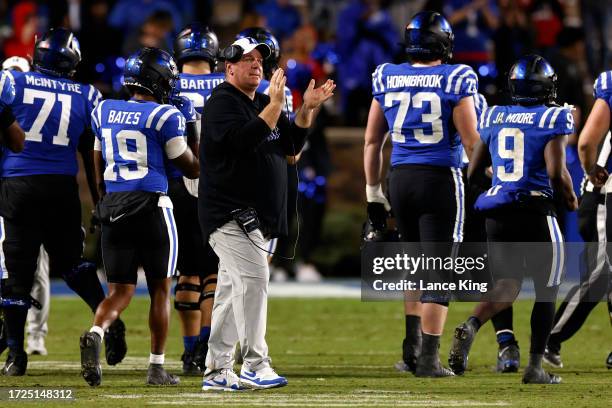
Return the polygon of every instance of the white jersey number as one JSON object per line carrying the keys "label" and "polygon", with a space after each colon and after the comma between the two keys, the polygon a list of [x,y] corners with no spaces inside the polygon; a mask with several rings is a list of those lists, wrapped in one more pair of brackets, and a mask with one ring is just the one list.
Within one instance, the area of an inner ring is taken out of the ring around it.
{"label": "white jersey number", "polygon": [[[104,179],[107,181],[117,181],[117,173],[123,180],[132,180],[144,178],[148,173],[148,165],[146,137],[142,132],[135,130],[122,130],[117,133],[115,139],[117,140],[118,152],[114,152],[112,138],[112,130],[107,128],[102,128],[102,136],[104,143],[106,166],[104,173]],[[116,166],[116,161],[126,161],[137,164],[135,169],[130,168],[129,164],[120,164]],[[130,151],[128,147],[128,140],[134,141],[135,145],[135,150]],[[117,158],[114,157],[117,153]]]}
{"label": "white jersey number", "polygon": [[68,146],[70,141],[68,137],[68,130],[70,119],[71,95],[67,94],[60,94],[27,88],[24,88],[23,103],[30,104],[34,104],[35,99],[42,99],[43,103],[37,116],[29,130],[25,132],[26,140],[40,142],[44,139],[41,131],[47,120],[56,102],[59,101],[61,105],[61,115],[57,135],[53,136],[52,141],[54,145]]}
{"label": "white jersey number", "polygon": [[[502,128],[498,134],[498,154],[500,158],[512,160],[513,172],[506,172],[505,166],[497,166],[497,177],[504,182],[514,182],[519,180],[523,177],[524,157],[524,134],[519,128]],[[511,149],[506,148],[509,139],[513,140],[513,148]]]}
{"label": "white jersey number", "polygon": [[400,102],[391,133],[392,141],[400,143],[405,143],[405,136],[402,132],[403,125],[410,105],[411,100],[414,107],[418,109],[423,109],[423,102],[429,102],[430,106],[430,113],[422,113],[421,117],[422,123],[430,123],[432,130],[432,134],[426,134],[423,129],[414,129],[413,133],[416,140],[424,144],[432,144],[440,142],[443,138],[443,127],[441,118],[442,114],[440,97],[436,93],[430,92],[418,92],[411,97],[410,93],[404,92],[390,92],[385,94],[385,107],[392,107],[395,101]]}

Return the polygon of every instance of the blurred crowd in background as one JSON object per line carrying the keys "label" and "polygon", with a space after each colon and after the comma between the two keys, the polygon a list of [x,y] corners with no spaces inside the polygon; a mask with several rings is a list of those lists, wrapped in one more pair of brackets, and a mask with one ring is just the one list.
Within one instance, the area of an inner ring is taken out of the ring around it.
{"label": "blurred crowd in background", "polygon": [[[5,56],[31,56],[36,37],[51,27],[65,26],[75,32],[81,45],[83,59],[77,71],[76,79],[96,86],[106,97],[125,97],[121,85],[121,76],[126,57],[142,46],[153,46],[172,51],[173,37],[187,24],[197,20],[208,25],[219,35],[221,47],[229,45],[241,29],[256,26],[267,27],[281,43],[281,66],[286,70],[287,84],[294,93],[294,108],[300,107],[300,97],[312,77],[321,83],[328,78],[334,79],[338,85],[336,97],[319,116],[315,132],[310,136],[309,149],[298,166],[300,182],[295,181],[295,171],[290,170],[301,197],[300,212],[304,227],[299,243],[303,269],[315,268],[310,259],[317,246],[324,246],[325,236],[321,237],[328,193],[327,180],[333,167],[324,132],[327,125],[365,127],[371,99],[371,74],[381,62],[406,62],[402,45],[404,29],[411,16],[424,9],[439,11],[449,20],[455,33],[454,62],[471,65],[481,78],[479,88],[490,104],[507,103],[506,74],[513,62],[521,55],[534,52],[546,57],[556,70],[559,80],[558,101],[574,105],[578,133],[590,108],[593,80],[601,70],[612,69],[612,0],[217,0],[0,0],[0,52]],[[583,175],[575,149],[569,146],[567,160],[577,189]],[[363,201],[358,203],[363,184],[358,180],[358,192],[348,194],[361,213]],[[282,254],[291,255],[294,239],[279,244]],[[571,220],[568,224],[568,240],[580,240]],[[350,161],[355,161],[355,166],[346,168],[352,173],[359,171],[361,159],[353,154]],[[290,269],[288,264],[278,261],[278,270]],[[357,238],[345,235],[339,238],[357,242]],[[345,182],[341,187],[345,193],[349,188]],[[349,179],[357,180],[354,173]],[[310,276],[318,277],[315,270]]]}
{"label": "blurred crowd in background", "polygon": [[612,57],[612,0],[280,0],[45,0],[0,0],[0,48],[5,56],[26,56],[31,54],[35,36],[54,26],[68,27],[76,33],[82,47],[83,61],[78,73],[79,80],[95,84],[107,97],[121,92],[120,79],[125,57],[141,46],[155,46],[171,51],[173,37],[187,22],[200,21],[211,26],[219,35],[222,47],[229,44],[237,31],[250,26],[265,26],[281,41],[282,65],[286,68],[289,87],[299,95],[312,76],[319,81],[331,76],[339,85],[338,96],[330,112],[332,120],[337,125],[364,126],[371,97],[370,76],[377,65],[384,62],[406,60],[400,43],[405,25],[413,14],[423,9],[437,10],[447,17],[455,32],[454,62],[470,64],[481,78],[480,90],[494,103],[503,102],[505,87],[504,74],[518,55],[536,51],[550,59],[557,70],[561,81],[560,100],[576,105],[583,112],[588,106],[593,76],[610,65]]}

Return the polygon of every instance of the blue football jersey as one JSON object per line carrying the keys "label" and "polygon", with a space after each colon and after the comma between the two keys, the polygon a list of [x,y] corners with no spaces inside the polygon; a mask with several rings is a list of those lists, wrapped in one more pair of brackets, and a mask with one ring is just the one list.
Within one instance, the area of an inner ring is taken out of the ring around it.
{"label": "blue football jersey", "polygon": [[0,111],[2,111],[4,107],[12,104],[15,98],[16,94],[15,84],[13,78],[12,74],[7,71],[3,70],[0,74]]}
{"label": "blue football jersey", "polygon": [[173,106],[144,101],[104,100],[96,107],[91,116],[92,128],[96,137],[94,149],[101,151],[106,164],[104,174],[104,178],[107,192],[133,191],[141,191],[166,193],[168,186],[165,167],[166,158],[173,159],[181,155],[188,148],[184,136],[186,118]]}
{"label": "blue football jersey", "polygon": [[78,83],[66,78],[56,77],[34,71],[29,72],[5,71],[14,78],[16,94],[11,106],[14,116],[25,133],[25,147],[21,153],[13,153],[8,149],[4,149],[2,164],[3,177],[8,177],[49,174],[77,175],[78,165],[76,153],[81,135],[90,125],[91,112],[101,99],[101,93],[93,86]]}
{"label": "blue football jersey", "polygon": [[[293,117],[294,110],[293,107],[293,97],[290,89],[285,85],[285,92],[286,104],[282,108],[284,112],[289,113]],[[262,79],[258,88],[257,87],[257,92],[262,93],[266,95],[270,95],[269,94],[270,81],[266,79]]]}
{"label": "blue football jersey", "polygon": [[453,109],[462,98],[475,95],[478,90],[478,79],[474,71],[467,65],[414,66],[407,63],[398,65],[387,63],[378,66],[372,75],[373,96],[379,103],[383,110],[391,135],[392,144],[391,165],[395,166],[403,164],[422,164],[449,167],[461,167],[460,139],[453,125],[452,116]]}
{"label": "blue football jersey", "polygon": [[[216,86],[225,81],[225,77],[224,73],[216,72],[202,75],[181,73],[177,83],[176,90],[181,96],[185,96],[191,100],[198,115],[198,119],[196,125],[196,130],[199,136],[201,129],[200,119],[203,109],[205,103],[211,95],[212,91]],[[166,170],[168,178],[181,178],[183,173],[168,161]]]}
{"label": "blue football jersey", "polygon": [[176,91],[181,95],[189,98],[193,102],[196,112],[201,115],[206,101],[210,96],[214,88],[221,83],[225,81],[225,77],[224,73],[213,72],[215,73],[201,75],[181,73],[176,86]]}
{"label": "blue football jersey", "polygon": [[601,73],[595,82],[594,87],[594,95],[595,99],[601,99],[605,101],[612,110],[612,71],[606,71]]}
{"label": "blue football jersey", "polygon": [[524,199],[527,196],[552,197],[552,190],[546,168],[544,150],[549,141],[558,136],[574,134],[574,124],[571,109],[566,107],[528,106],[511,105],[513,106],[493,106],[486,109],[480,119],[480,133],[482,141],[487,145],[491,156],[493,173],[492,187],[478,198],[475,207],[481,210],[491,209]]}

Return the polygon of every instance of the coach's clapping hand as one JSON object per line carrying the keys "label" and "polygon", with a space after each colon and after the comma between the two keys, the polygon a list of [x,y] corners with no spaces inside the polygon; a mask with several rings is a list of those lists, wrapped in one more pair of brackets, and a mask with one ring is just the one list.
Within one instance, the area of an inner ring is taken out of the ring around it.
{"label": "coach's clapping hand", "polygon": [[270,103],[276,103],[282,106],[285,104],[285,90],[286,78],[283,70],[280,68],[275,71],[270,80],[269,91]]}
{"label": "coach's clapping hand", "polygon": [[308,87],[304,93],[303,98],[303,105],[305,109],[314,109],[318,108],[321,104],[333,96],[333,92],[336,86],[333,80],[328,80],[321,86],[315,89],[315,80],[311,79]]}

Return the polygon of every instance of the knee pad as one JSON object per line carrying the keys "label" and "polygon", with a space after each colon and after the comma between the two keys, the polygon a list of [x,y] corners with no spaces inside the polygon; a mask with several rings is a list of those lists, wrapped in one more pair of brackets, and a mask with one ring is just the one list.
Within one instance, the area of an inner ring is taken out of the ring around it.
{"label": "knee pad", "polygon": [[[212,291],[205,291],[201,294],[200,301],[200,302],[205,300],[214,298],[215,294],[215,290],[210,290]],[[211,278],[209,277],[203,282],[202,287],[203,288],[211,284],[215,284],[216,286],[217,280],[216,278]]]}
{"label": "knee pad", "polygon": [[[199,310],[202,299],[202,295],[201,294],[203,286],[187,283],[178,283],[175,287],[175,298],[174,305],[175,309],[180,311],[193,310]],[[189,291],[197,293],[199,296],[198,301],[195,302],[179,301],[176,300],[176,294],[180,291]]]}

